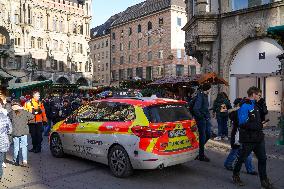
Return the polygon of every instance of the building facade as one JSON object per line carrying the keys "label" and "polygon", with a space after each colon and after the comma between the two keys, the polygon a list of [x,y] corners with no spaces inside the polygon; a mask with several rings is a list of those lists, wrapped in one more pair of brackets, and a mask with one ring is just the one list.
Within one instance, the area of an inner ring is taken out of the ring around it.
{"label": "building facade", "polygon": [[151,80],[167,76],[179,76],[195,74],[199,71],[199,65],[196,60],[190,57],[185,54],[184,44],[185,32],[181,30],[182,26],[186,23],[187,18],[185,8],[185,4],[183,0],[177,0],[173,1],[167,0],[147,0],[143,2],[127,8],[126,10],[122,12],[120,17],[115,20],[111,26],[110,43],[111,79],[112,85],[118,85],[120,81],[137,78],[141,78]]}
{"label": "building facade", "polygon": [[39,1],[31,0],[0,0],[0,13],[1,17],[0,24],[0,45],[1,69],[10,74],[14,77],[14,82],[23,82],[33,80],[41,80],[50,79],[58,83],[76,83],[82,85],[91,85],[92,81],[92,72],[93,66],[89,56],[89,47],[88,42],[90,38],[91,4],[91,0],[43,0]]}
{"label": "building facade", "polygon": [[110,46],[111,48],[110,41],[110,28],[113,22],[121,16],[121,14],[120,13],[110,17],[105,23],[92,29],[91,30],[91,41],[89,42],[91,53],[91,58],[94,66],[93,71],[93,85],[96,86],[109,86],[111,81],[110,72],[111,74],[110,67],[111,58],[110,51]]}
{"label": "building facade", "polygon": [[211,96],[213,100],[219,90],[229,92],[231,101],[238,97],[242,97],[247,96],[246,91],[251,86],[256,86],[262,89],[269,111],[268,117],[271,125],[277,125],[277,119],[281,113],[281,99],[283,102],[283,90],[281,82],[281,75],[279,71],[280,62],[277,56],[283,53],[283,43],[278,39],[272,36],[269,31],[275,27],[280,27],[284,25],[284,2],[280,0],[252,0],[240,1],[236,0],[222,1],[196,0],[187,0],[188,23],[183,28],[186,32],[186,41],[185,45],[187,54],[195,56],[202,65],[202,72],[209,72],[213,71],[224,77],[230,83],[230,87],[222,86],[215,89]]}

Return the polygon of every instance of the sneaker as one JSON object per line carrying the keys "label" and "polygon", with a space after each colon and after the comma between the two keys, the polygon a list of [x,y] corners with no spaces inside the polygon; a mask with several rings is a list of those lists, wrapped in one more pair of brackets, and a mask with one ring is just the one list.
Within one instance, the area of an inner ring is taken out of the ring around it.
{"label": "sneaker", "polygon": [[238,186],[244,186],[245,185],[241,180],[239,176],[240,175],[233,175],[232,179],[234,184]]}
{"label": "sneaker", "polygon": [[230,139],[226,136],[222,138],[223,140],[228,141]]}
{"label": "sneaker", "polygon": [[273,185],[271,184],[268,178],[261,181],[261,188],[264,189],[274,189]]}
{"label": "sneaker", "polygon": [[257,171],[253,171],[251,172],[247,172],[247,174],[252,175],[258,175],[258,172]]}
{"label": "sneaker", "polygon": [[27,161],[23,161],[23,162],[22,166],[27,167],[28,165]]}
{"label": "sneaker", "polygon": [[221,141],[223,139],[219,136],[218,136],[213,139],[216,141]]}
{"label": "sneaker", "polygon": [[6,168],[7,167],[5,162],[3,162],[2,165],[3,168]]}

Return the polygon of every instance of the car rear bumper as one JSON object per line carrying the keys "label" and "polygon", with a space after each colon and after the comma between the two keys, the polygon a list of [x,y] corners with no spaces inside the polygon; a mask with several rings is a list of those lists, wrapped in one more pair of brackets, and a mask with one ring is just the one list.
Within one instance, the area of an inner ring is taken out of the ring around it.
{"label": "car rear bumper", "polygon": [[139,151],[137,156],[131,157],[130,157],[132,165],[134,169],[154,169],[172,166],[175,165],[184,163],[190,161],[194,160],[198,154],[199,150],[198,148],[190,151],[178,154],[172,155],[157,155],[145,152],[146,151]]}

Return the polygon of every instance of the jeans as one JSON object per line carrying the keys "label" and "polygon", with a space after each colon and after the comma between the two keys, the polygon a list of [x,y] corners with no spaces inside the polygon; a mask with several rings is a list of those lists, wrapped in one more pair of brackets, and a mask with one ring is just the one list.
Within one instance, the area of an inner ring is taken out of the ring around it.
{"label": "jeans", "polygon": [[246,159],[252,151],[254,152],[258,160],[258,168],[260,179],[261,180],[265,180],[267,177],[266,166],[266,162],[267,156],[266,158],[265,142],[263,139],[261,142],[257,143],[243,143],[241,146],[240,150],[240,154],[238,158],[235,166],[233,171],[234,173],[234,175],[239,175],[242,165],[245,161]]}
{"label": "jeans", "polygon": [[[239,156],[240,150],[238,149],[231,149],[231,150],[227,158],[224,163],[224,165],[226,168],[233,169],[234,165],[236,162],[237,157]],[[252,154],[251,152],[245,161],[245,166],[248,173],[251,173],[256,170],[255,169],[252,162]]]}
{"label": "jeans", "polygon": [[0,181],[3,175],[3,169],[2,165],[4,161],[4,156],[5,152],[0,152]]}
{"label": "jeans", "polygon": [[228,135],[228,116],[217,116],[218,130],[218,136],[221,137],[227,137]]}
{"label": "jeans", "polygon": [[44,135],[47,136],[48,136],[49,133],[53,124],[52,120],[50,119],[49,118],[46,126],[45,124],[44,131]]}
{"label": "jeans", "polygon": [[27,161],[27,148],[28,144],[27,139],[27,135],[22,135],[24,136],[14,137],[13,136],[14,150],[13,161],[19,163],[18,160],[19,162],[19,155],[20,149],[21,149],[23,161]]}
{"label": "jeans", "polygon": [[199,157],[204,157],[205,153],[204,155],[204,147],[207,142],[210,138],[211,134],[211,124],[209,120],[202,119],[204,120],[196,120],[198,128],[199,136]]}

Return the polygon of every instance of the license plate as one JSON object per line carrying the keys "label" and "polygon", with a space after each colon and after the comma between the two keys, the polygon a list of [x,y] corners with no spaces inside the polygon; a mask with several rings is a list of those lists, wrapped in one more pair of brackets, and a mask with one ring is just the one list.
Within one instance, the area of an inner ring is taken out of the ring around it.
{"label": "license plate", "polygon": [[186,136],[186,130],[185,129],[182,129],[178,130],[173,130],[168,132],[168,136],[169,138],[173,138],[177,137]]}

